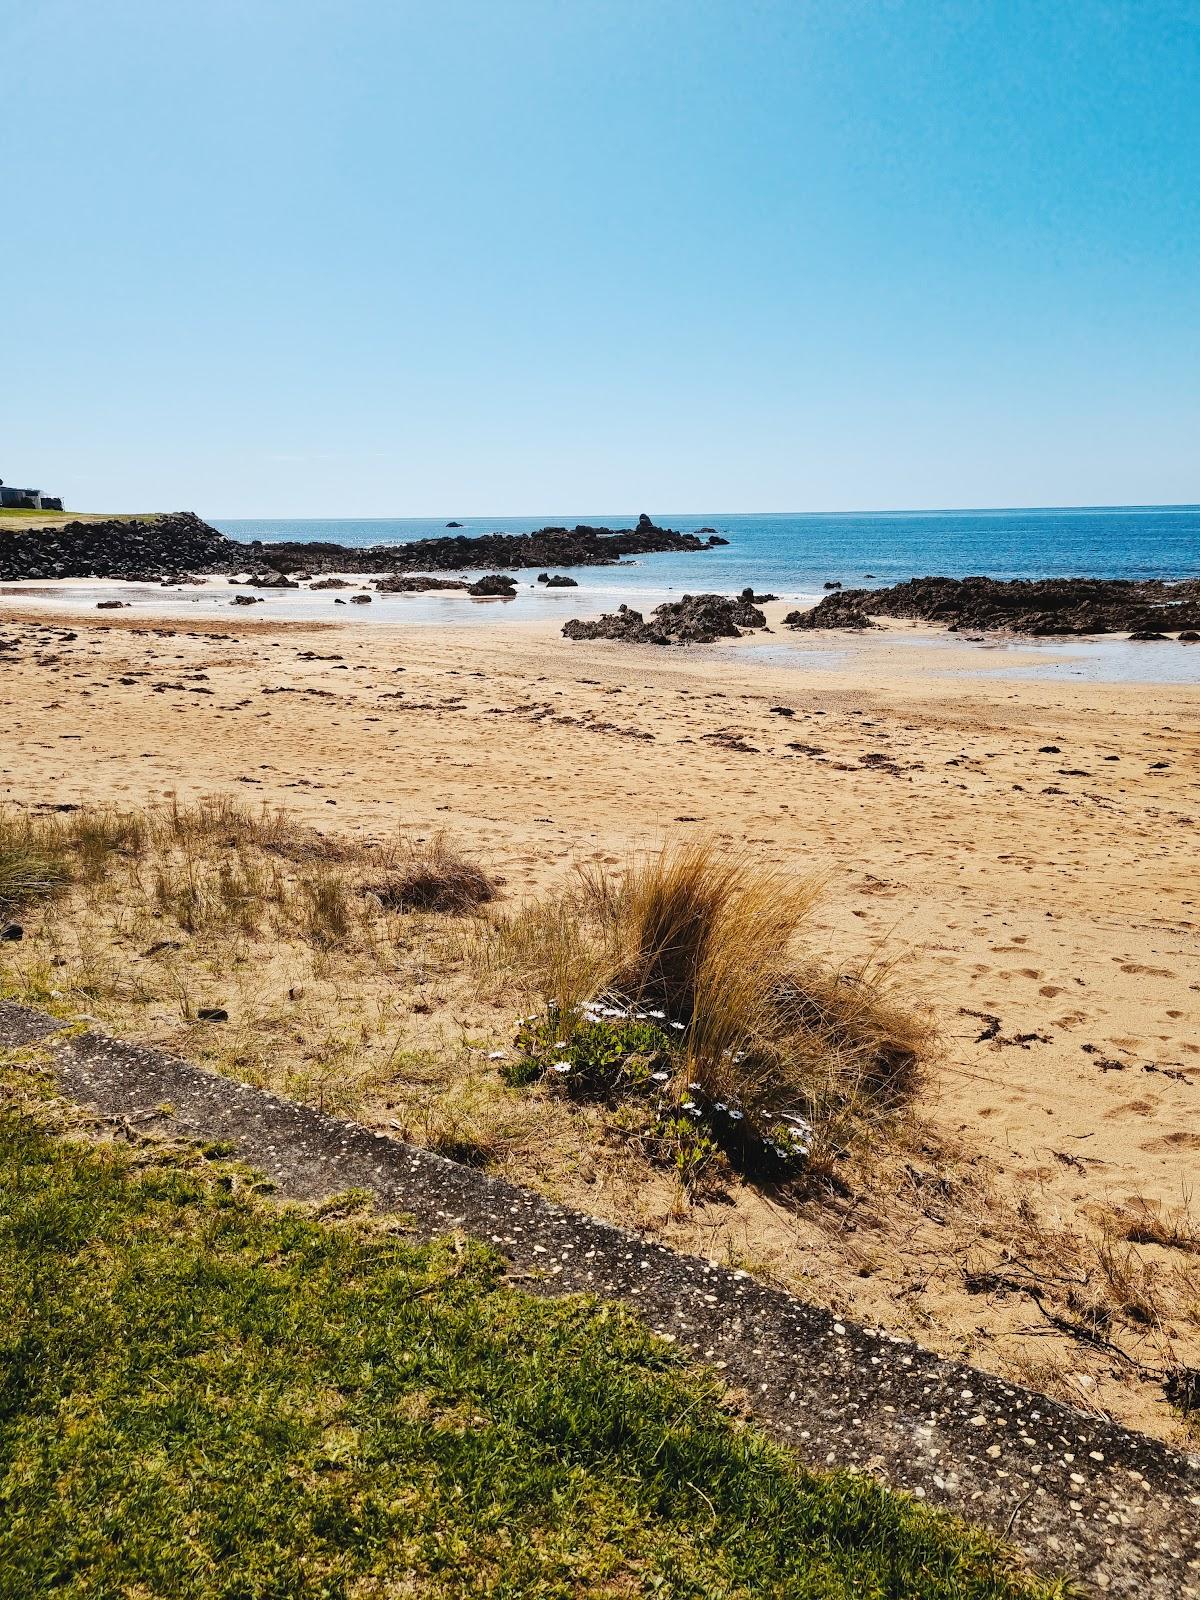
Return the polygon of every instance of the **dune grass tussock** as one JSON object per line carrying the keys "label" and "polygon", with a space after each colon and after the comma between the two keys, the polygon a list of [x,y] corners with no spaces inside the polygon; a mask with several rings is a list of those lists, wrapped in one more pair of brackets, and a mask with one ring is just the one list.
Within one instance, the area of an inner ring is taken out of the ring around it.
{"label": "dune grass tussock", "polygon": [[439,834],[429,841],[419,843],[407,842],[397,850],[383,872],[365,885],[365,892],[372,895],[388,910],[462,914],[493,901],[498,893],[498,881],[475,862],[464,856],[443,835]]}
{"label": "dune grass tussock", "polygon": [[0,1115],[0,1301],[6,1306],[4,1444],[0,1468],[0,1593],[15,1595],[187,1595],[195,1600],[242,1595],[334,1596],[599,1595],[909,1597],[913,1600],[1047,1600],[1061,1588],[1031,1579],[994,1540],[855,1476],[810,1472],[730,1415],[715,1377],[689,1369],[630,1312],[573,1298],[538,1300],[506,1285],[491,1252],[461,1239],[415,1246],[364,1215],[361,1195],[338,1196],[313,1216],[257,1198],[242,1174],[194,1155],[162,1156],[53,1138],[30,1116]]}
{"label": "dune grass tussock", "polygon": [[[703,840],[665,848],[635,863],[618,878],[587,870],[556,900],[517,909],[487,925],[478,934],[483,969],[509,973],[535,1000],[541,1018],[520,1039],[533,1067],[556,1071],[570,1093],[586,1084],[612,1095],[622,1074],[625,1086],[653,1085],[660,1122],[670,1100],[746,1167],[766,1158],[767,1168],[828,1166],[861,1132],[895,1112],[915,1090],[933,1035],[926,1014],[901,1000],[886,962],[838,967],[811,949],[809,919],[823,887],[821,879],[764,867],[749,851],[727,851]],[[643,1073],[647,1050],[632,1050],[627,1068],[598,1073],[587,1042],[611,1058],[613,1031],[649,1023],[662,1035],[648,1056],[662,1056],[656,1072]]]}

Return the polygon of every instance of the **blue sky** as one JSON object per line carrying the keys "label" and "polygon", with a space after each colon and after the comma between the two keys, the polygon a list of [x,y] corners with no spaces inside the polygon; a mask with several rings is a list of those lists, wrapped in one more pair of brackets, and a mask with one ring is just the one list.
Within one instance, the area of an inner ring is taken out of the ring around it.
{"label": "blue sky", "polygon": [[213,516],[514,514],[631,508],[711,511],[1200,501],[1200,3],[1096,0],[358,0],[0,0],[0,185],[6,220],[0,259],[0,476],[62,491],[77,509],[193,508]]}

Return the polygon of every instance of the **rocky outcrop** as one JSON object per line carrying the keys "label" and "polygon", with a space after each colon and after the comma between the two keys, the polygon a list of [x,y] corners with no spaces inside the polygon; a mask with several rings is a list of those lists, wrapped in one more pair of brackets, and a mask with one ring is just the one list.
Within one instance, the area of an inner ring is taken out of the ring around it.
{"label": "rocky outcrop", "polygon": [[640,612],[623,605],[615,612],[593,620],[571,619],[562,629],[563,636],[572,640],[600,639],[661,646],[712,643],[721,637],[740,637],[743,630],[765,628],[766,622],[763,613],[743,598],[704,594],[696,596],[684,595],[680,601],[664,603],[655,609],[648,622]]}
{"label": "rocky outcrop", "polygon": [[[378,581],[375,588],[380,592],[391,593],[411,593],[448,590],[463,591],[467,589],[467,579],[444,579],[426,575],[406,575],[394,574]],[[314,584],[313,587],[325,587],[329,584]]]}
{"label": "rocky outcrop", "polygon": [[554,574],[540,573],[537,578],[536,582],[548,588],[578,587],[578,581],[565,574]]}
{"label": "rocky outcrop", "polygon": [[417,574],[434,572],[607,565],[644,553],[701,550],[727,541],[658,527],[644,514],[635,529],[547,527],[532,533],[445,536],[388,546],[350,547],[330,542],[243,542],[227,539],[192,513],[176,513],[150,518],[68,523],[59,528],[34,528],[0,534],[0,581],[86,577],[158,582],[167,574],[253,572],[256,586],[278,586],[278,575],[341,573]]}
{"label": "rocky outcrop", "polygon": [[300,587],[299,582],[288,577],[281,572],[269,569],[252,573],[244,580],[247,586],[258,588],[292,589]]}
{"label": "rocky outcrop", "polygon": [[0,533],[0,581],[95,577],[158,583],[164,575],[244,570],[262,563],[191,513],[175,513],[147,519],[130,518],[96,522],[73,521],[57,528],[36,528]]}
{"label": "rocky outcrop", "polygon": [[484,576],[466,586],[466,594],[477,597],[492,597],[513,598],[516,587],[516,579],[500,573],[491,573]]}
{"label": "rocky outcrop", "polygon": [[706,537],[659,527],[643,514],[636,528],[618,529],[581,525],[571,528],[551,526],[526,534],[493,533],[475,536],[461,534],[413,541],[405,544],[352,549],[331,543],[303,543],[283,542],[253,545],[241,564],[268,564],[287,573],[301,566],[320,571],[403,573],[532,568],[550,571],[555,568],[614,564],[632,556],[658,552],[697,551],[728,542],[716,534]]}
{"label": "rocky outcrop", "polygon": [[879,590],[854,589],[831,593],[810,610],[791,612],[783,621],[793,629],[867,628],[872,616],[896,617],[944,624],[949,628],[1001,629],[1035,636],[1097,634],[1116,632],[1147,633],[1172,632],[1200,627],[1200,578],[1176,583],[1082,578],[1002,581],[983,577],[966,578],[924,577]]}

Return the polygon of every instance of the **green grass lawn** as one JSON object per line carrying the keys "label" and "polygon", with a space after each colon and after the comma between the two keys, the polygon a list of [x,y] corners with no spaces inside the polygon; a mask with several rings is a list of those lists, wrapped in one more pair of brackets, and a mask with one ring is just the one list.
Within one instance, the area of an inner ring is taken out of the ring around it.
{"label": "green grass lawn", "polygon": [[1043,1597],[1060,1592],[1021,1578],[990,1541],[858,1478],[810,1474],[721,1408],[720,1391],[623,1310],[578,1299],[544,1301],[504,1285],[495,1257],[475,1245],[416,1246],[374,1222],[274,1205],[222,1162],[171,1160],[54,1136],[35,1118],[11,1109],[0,1114],[0,1596],[149,1600],[294,1600],[298,1597],[523,1596],[855,1597]]}

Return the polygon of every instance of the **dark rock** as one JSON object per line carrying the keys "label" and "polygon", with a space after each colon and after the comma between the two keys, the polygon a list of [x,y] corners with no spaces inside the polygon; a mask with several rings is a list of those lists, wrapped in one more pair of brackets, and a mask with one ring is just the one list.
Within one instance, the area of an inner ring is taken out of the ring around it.
{"label": "dark rock", "polygon": [[[800,629],[830,628],[863,630],[877,627],[870,617],[858,604],[839,609],[835,616],[822,610],[827,602],[822,602],[815,607],[805,611],[798,610],[787,614],[783,620],[785,628]],[[821,613],[820,619],[815,615]]]}
{"label": "dark rock", "polygon": [[656,607],[648,623],[641,613],[621,604],[617,612],[592,620],[572,619],[562,629],[563,637],[574,640],[602,639],[659,645],[711,643],[722,637],[739,637],[744,629],[764,628],[766,624],[763,612],[743,600],[714,594],[684,595],[680,601],[665,603]]}
{"label": "dark rock", "polygon": [[[409,593],[444,590],[455,591],[465,591],[468,585],[465,579],[442,579],[427,575],[404,575],[394,574],[377,582],[376,589],[380,592],[388,592]],[[338,586],[344,586],[338,580]]]}
{"label": "dark rock", "polygon": [[249,606],[264,603],[261,597],[239,594],[233,597],[232,604],[240,606]]}
{"label": "dark rock", "polygon": [[706,543],[706,547],[728,546],[731,541],[715,533],[708,536]]}
{"label": "dark rock", "polygon": [[[330,576],[311,581],[311,588],[315,590],[322,590],[339,589],[351,587],[349,580]],[[383,587],[382,583],[378,586]]]}
{"label": "dark rock", "polygon": [[771,714],[779,715],[788,718],[795,716],[795,712],[793,708],[782,706],[774,706],[770,708]]}
{"label": "dark rock", "polygon": [[698,535],[709,535],[713,534],[717,531],[709,526],[705,526],[695,530]]}
{"label": "dark rock", "polygon": [[740,593],[740,599],[743,603],[760,605],[777,600],[777,596],[771,593],[756,594],[751,587],[747,586]]}
{"label": "dark rock", "polygon": [[513,598],[516,587],[516,580],[504,574],[494,573],[483,576],[474,582],[467,585],[466,592],[472,596]]}
{"label": "dark rock", "polygon": [[1193,629],[1184,629],[1178,636],[1179,642],[1187,644],[1200,642],[1200,632]]}
{"label": "dark rock", "polygon": [[267,570],[253,573],[245,579],[246,585],[260,588],[298,588],[299,584],[286,576],[283,572],[274,570]]}
{"label": "dark rock", "polygon": [[550,588],[578,587],[578,581],[567,575],[556,574],[547,577],[544,581],[545,587]]}
{"label": "dark rock", "polygon": [[843,586],[840,581],[828,581],[823,584],[823,588],[827,591],[832,591],[841,590]]}
{"label": "dark rock", "polygon": [[447,529],[459,529],[463,526],[460,522],[452,520],[446,523],[445,525]]}
{"label": "dark rock", "polygon": [[977,629],[1003,629],[1036,636],[1148,631],[1200,627],[1200,578],[1170,584],[1161,580],[1116,580],[1083,578],[1001,581],[975,575],[967,578],[925,577],[877,590],[845,590],[829,595],[810,610],[790,613],[784,624],[797,629],[863,628],[872,616],[897,617]]}
{"label": "dark rock", "polygon": [[360,605],[372,603],[372,596],[368,593],[358,593],[350,596],[350,603]]}
{"label": "dark rock", "polygon": [[15,923],[9,923],[0,930],[0,942],[20,942],[24,937],[24,930],[22,925]]}
{"label": "dark rock", "polygon": [[116,609],[129,607],[129,602],[114,599],[112,600],[105,600],[97,603],[97,609]]}
{"label": "dark rock", "polygon": [[246,566],[246,546],[228,540],[192,513],[175,513],[147,519],[131,518],[92,522],[73,521],[56,528],[32,528],[6,533],[0,545],[0,581],[27,578],[93,577],[158,583],[165,572],[187,575],[194,571],[234,571]]}
{"label": "dark rock", "polygon": [[1143,628],[1131,632],[1128,638],[1132,641],[1144,642],[1153,641],[1165,641],[1168,636],[1161,632],[1153,629]]}
{"label": "dark rock", "polygon": [[228,1021],[228,1011],[220,1007],[200,1007],[197,1012],[198,1020],[217,1023]]}

